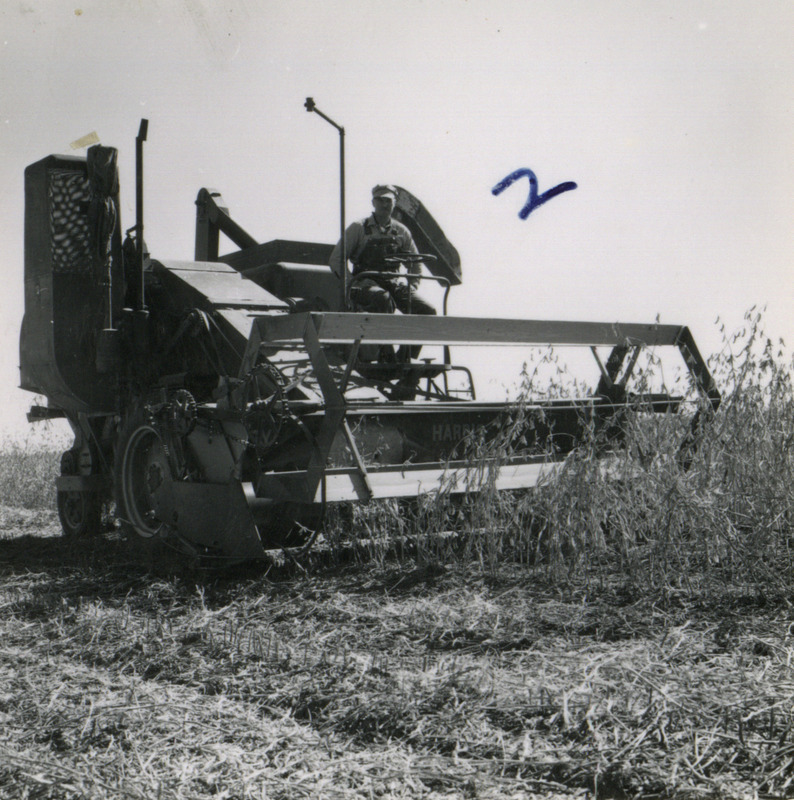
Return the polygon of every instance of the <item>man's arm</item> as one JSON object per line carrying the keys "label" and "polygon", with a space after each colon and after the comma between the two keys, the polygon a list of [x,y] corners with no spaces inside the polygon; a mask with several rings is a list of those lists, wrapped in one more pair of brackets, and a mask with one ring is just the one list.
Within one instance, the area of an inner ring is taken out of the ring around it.
{"label": "man's arm", "polygon": [[[403,233],[401,245],[403,252],[407,252],[413,254],[418,254],[418,250],[410,232],[406,227]],[[406,266],[409,274],[418,276],[421,275],[423,262],[409,263]],[[409,279],[408,282],[415,289],[420,281],[416,279]]]}
{"label": "man's arm", "polygon": [[[353,222],[347,228],[345,234],[346,255],[348,260],[360,247],[363,236],[363,227],[360,222]],[[341,279],[342,273],[342,243],[341,238],[334,248],[329,259],[329,264],[333,272]]]}

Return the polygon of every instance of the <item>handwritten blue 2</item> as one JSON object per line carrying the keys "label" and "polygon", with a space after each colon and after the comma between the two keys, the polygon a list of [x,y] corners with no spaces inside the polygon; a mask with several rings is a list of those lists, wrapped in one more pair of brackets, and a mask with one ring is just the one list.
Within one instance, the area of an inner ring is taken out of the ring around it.
{"label": "handwritten blue 2", "polygon": [[491,193],[496,196],[521,177],[528,176],[530,188],[528,201],[519,212],[518,216],[522,219],[526,219],[533,210],[557,195],[577,188],[577,183],[570,181],[562,183],[548,190],[542,194],[538,196],[538,183],[536,175],[531,169],[523,168],[513,172],[494,186]]}

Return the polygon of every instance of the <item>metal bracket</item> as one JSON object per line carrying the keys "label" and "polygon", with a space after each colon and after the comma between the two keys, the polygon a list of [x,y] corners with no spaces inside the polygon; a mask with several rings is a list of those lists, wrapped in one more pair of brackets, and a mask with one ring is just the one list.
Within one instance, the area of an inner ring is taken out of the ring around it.
{"label": "metal bracket", "polygon": [[347,441],[349,447],[364,484],[366,491],[366,501],[371,500],[373,496],[373,490],[366,467],[362,459],[359,451],[357,447],[347,419],[343,419],[342,425]]}
{"label": "metal bracket", "polygon": [[228,209],[225,205],[222,197],[218,191],[213,189],[201,188],[195,202],[197,207],[195,249],[195,261],[218,261],[219,253],[219,233],[224,233],[234,244],[243,249],[256,246],[258,242],[230,217]]}

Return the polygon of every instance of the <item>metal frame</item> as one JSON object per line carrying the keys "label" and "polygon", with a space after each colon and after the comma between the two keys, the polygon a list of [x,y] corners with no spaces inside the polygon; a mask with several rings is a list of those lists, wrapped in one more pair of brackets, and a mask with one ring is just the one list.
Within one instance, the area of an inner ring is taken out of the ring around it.
{"label": "metal frame", "polygon": [[[318,496],[331,500],[367,500],[379,497],[413,495],[451,480],[465,483],[471,479],[465,465],[402,465],[367,469],[356,448],[346,417],[352,405],[346,402],[343,393],[350,376],[352,356],[338,384],[322,346],[329,344],[353,344],[354,354],[362,343],[481,344],[591,346],[602,371],[598,394],[610,395],[628,353],[633,351],[619,384],[625,387],[642,347],[677,346],[701,396],[715,412],[720,404],[720,395],[687,326],[462,318],[355,313],[309,312],[276,316],[255,317],[243,369],[252,365],[261,344],[303,345],[311,361],[324,401],[324,416],[307,469],[288,473],[272,473],[259,485],[258,492],[297,498],[302,502],[317,502]],[[507,471],[497,479],[498,489],[533,485],[559,467],[547,458],[530,459],[507,465]],[[339,470],[326,467],[335,438],[340,430],[344,432],[356,466]],[[676,400],[666,395],[650,395],[639,400],[646,410],[663,411],[677,406]],[[443,411],[444,403],[415,404],[415,414]],[[613,346],[606,366],[600,362],[595,347]],[[462,401],[451,405],[457,409],[481,405]],[[395,485],[400,479],[408,481],[403,488]],[[415,482],[407,478],[416,469]]]}

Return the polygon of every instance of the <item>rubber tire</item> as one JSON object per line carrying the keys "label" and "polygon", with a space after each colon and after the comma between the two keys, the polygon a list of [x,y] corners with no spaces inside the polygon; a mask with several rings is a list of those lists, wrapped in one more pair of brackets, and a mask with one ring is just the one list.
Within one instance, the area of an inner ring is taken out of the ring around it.
{"label": "rubber tire", "polygon": [[98,492],[57,491],[57,506],[59,518],[64,536],[71,539],[76,539],[99,535],[101,530],[102,502]]}

